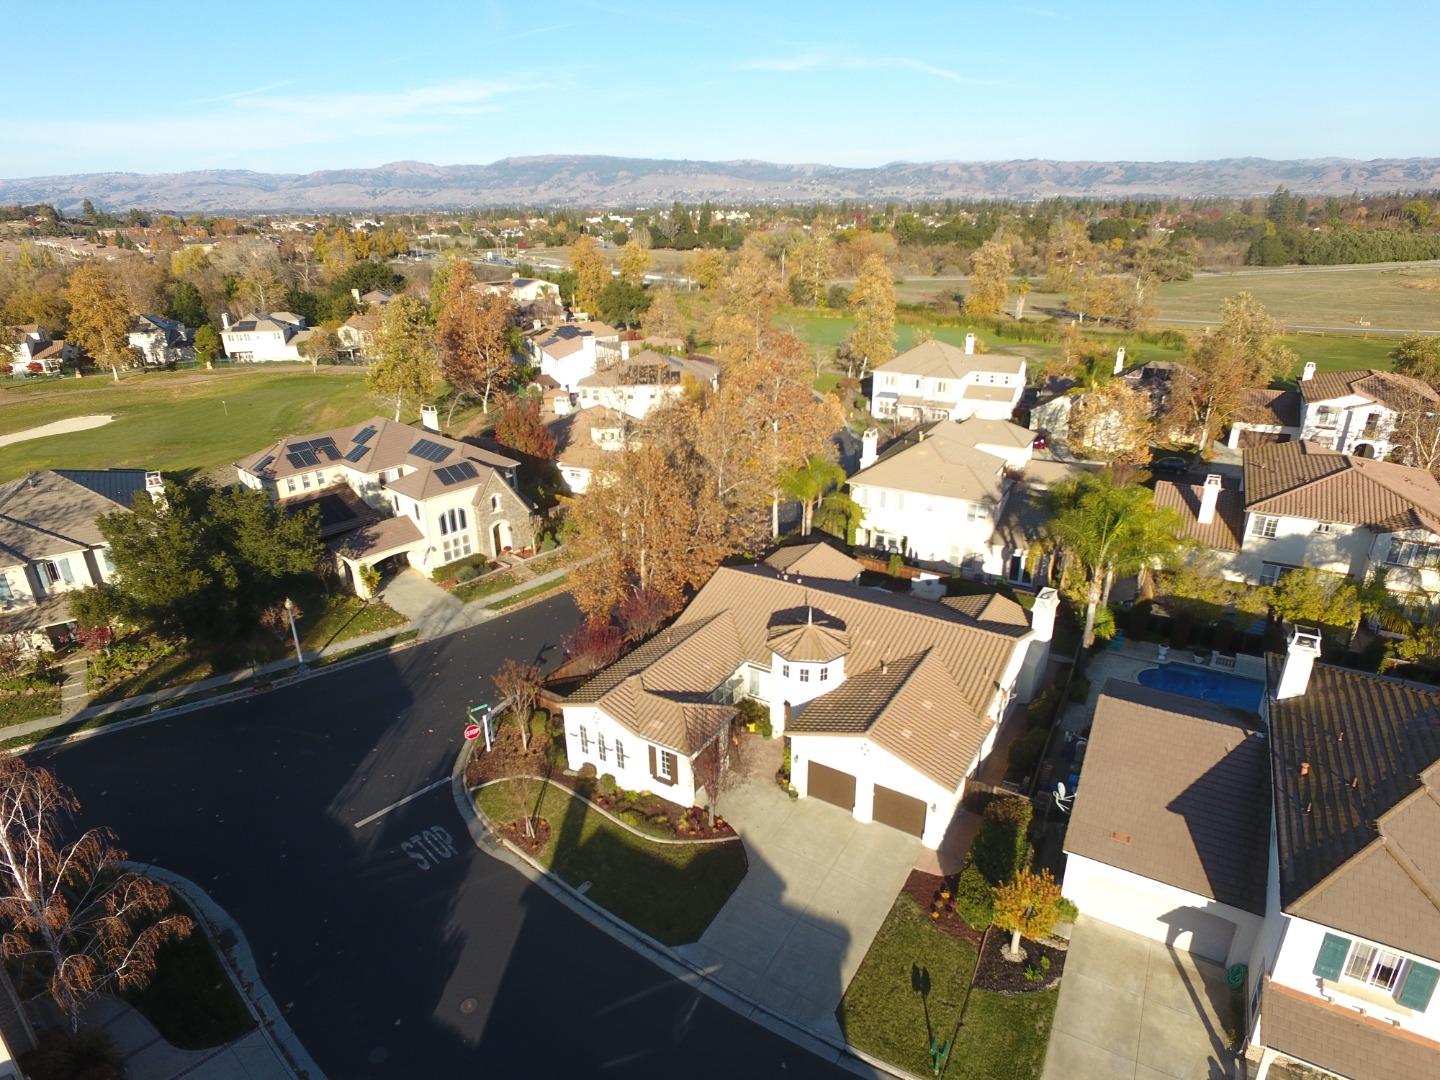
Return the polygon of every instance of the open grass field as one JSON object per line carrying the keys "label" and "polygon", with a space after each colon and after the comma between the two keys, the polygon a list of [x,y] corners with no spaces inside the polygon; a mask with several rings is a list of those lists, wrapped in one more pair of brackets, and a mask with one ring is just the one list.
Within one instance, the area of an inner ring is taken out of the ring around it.
{"label": "open grass field", "polygon": [[102,375],[79,380],[47,380],[0,386],[0,435],[76,416],[111,413],[115,421],[103,427],[17,443],[0,450],[0,482],[37,468],[90,468],[129,467],[206,472],[218,469],[278,438],[355,422],[375,414],[378,408],[366,392],[363,372],[270,369],[158,372],[130,375],[117,384]]}

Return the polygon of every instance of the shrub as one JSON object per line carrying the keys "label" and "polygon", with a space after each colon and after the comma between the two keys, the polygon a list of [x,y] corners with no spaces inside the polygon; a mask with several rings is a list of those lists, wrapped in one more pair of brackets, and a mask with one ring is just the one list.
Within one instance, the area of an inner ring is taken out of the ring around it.
{"label": "shrub", "polygon": [[1048,738],[1048,728],[1035,727],[1027,731],[1010,744],[1007,756],[1007,774],[1013,778],[1029,775],[1039,762]]}
{"label": "shrub", "polygon": [[1147,605],[1138,604],[1131,608],[1127,620],[1127,629],[1132,639],[1139,640],[1147,639],[1150,631],[1151,613]]}
{"label": "shrub", "polygon": [[1213,636],[1213,646],[1216,652],[1226,654],[1233,652],[1233,641],[1235,634],[1234,624],[1225,619],[1215,625]]}
{"label": "shrub", "polygon": [[63,1028],[46,1029],[37,1033],[37,1048],[22,1059],[26,1074],[36,1080],[72,1080],[77,1077],[86,1080],[117,1080],[124,1075],[123,1060],[111,1037],[103,1028],[84,1027],[74,1034]]}
{"label": "shrub", "polygon": [[892,552],[889,557],[887,567],[888,573],[893,577],[898,577],[902,576],[905,564],[902,556],[897,552]]}
{"label": "shrub", "polygon": [[1171,643],[1177,649],[1184,649],[1191,640],[1193,626],[1190,618],[1184,614],[1179,614],[1172,620],[1171,633]]}
{"label": "shrub", "polygon": [[1017,796],[998,796],[987,805],[984,812],[984,821],[971,848],[971,858],[980,872],[991,885],[997,885],[1012,878],[1017,870],[1029,865],[1028,829],[1033,815],[1033,806],[1028,799]]}
{"label": "shrub", "polygon": [[599,776],[596,786],[596,789],[600,795],[608,797],[614,795],[617,790],[617,782],[613,774],[607,773]]}
{"label": "shrub", "polygon": [[1060,920],[1073,923],[1078,917],[1079,911],[1075,903],[1071,900],[1062,896],[1057,905],[1057,912]]}
{"label": "shrub", "polygon": [[983,930],[993,922],[993,888],[972,860],[968,860],[955,886],[955,911],[972,929]]}
{"label": "shrub", "polygon": [[480,576],[479,568],[472,564],[467,564],[459,567],[454,573],[455,580],[462,583],[471,581]]}
{"label": "shrub", "polygon": [[767,738],[773,734],[773,728],[768,707],[752,698],[744,698],[738,704],[740,724],[748,730],[754,731]]}
{"label": "shrub", "polygon": [[1026,717],[1026,724],[1027,732],[1039,730],[1048,730],[1054,718],[1058,696],[1058,690],[1053,686],[1048,688],[1038,697],[1027,706]]}

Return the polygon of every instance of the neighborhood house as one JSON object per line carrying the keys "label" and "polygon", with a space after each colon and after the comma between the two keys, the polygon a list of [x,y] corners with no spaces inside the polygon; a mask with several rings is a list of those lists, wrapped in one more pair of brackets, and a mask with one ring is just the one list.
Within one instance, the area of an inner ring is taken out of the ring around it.
{"label": "neighborhood house", "polygon": [[60,371],[64,362],[75,359],[79,351],[62,340],[53,339],[45,328],[38,324],[27,324],[22,326],[6,328],[7,339],[3,344],[5,351],[0,356],[8,360],[7,366],[10,373],[16,375],[54,374]]}
{"label": "neighborhood house", "polygon": [[248,315],[232,321],[228,314],[222,314],[222,342],[226,356],[235,362],[261,362],[294,361],[304,359],[299,348],[311,336],[303,318],[288,312],[274,312],[266,316]]}
{"label": "neighborhood house", "polygon": [[935,339],[916,346],[874,369],[870,411],[875,417],[915,421],[980,419],[1009,420],[1026,386],[1026,362],[1023,357],[977,353],[975,334],[967,334],[963,350]]}

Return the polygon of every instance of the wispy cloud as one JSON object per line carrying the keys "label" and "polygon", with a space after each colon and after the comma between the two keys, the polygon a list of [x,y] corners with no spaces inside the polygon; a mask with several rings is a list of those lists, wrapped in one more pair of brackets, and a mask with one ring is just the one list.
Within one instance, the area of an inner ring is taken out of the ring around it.
{"label": "wispy cloud", "polygon": [[180,106],[192,106],[217,103],[230,101],[265,93],[295,84],[296,80],[287,80],[266,84],[258,87],[211,96],[196,98],[180,102]]}
{"label": "wispy cloud", "polygon": [[736,63],[733,67],[739,70],[794,72],[817,70],[880,70],[907,71],[956,83],[985,84],[989,81],[965,75],[952,69],[903,56],[883,55],[870,56],[821,50],[810,50],[783,56],[753,59]]}

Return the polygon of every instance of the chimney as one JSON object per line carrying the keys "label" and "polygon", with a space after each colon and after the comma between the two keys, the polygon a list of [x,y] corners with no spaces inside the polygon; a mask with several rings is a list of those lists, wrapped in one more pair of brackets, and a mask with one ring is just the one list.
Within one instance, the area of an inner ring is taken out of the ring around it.
{"label": "chimney", "polygon": [[975,351],[976,336],[973,332],[967,334],[964,341],[964,352],[968,355],[973,355]]}
{"label": "chimney", "polygon": [[520,275],[518,271],[512,271],[511,276],[511,280],[514,281],[519,279]]}
{"label": "chimney", "polygon": [[1214,522],[1218,501],[1222,488],[1222,477],[1217,474],[1208,474],[1205,479],[1201,494],[1200,504],[1197,515],[1198,523],[1206,525]]}
{"label": "chimney", "polygon": [[1317,628],[1294,626],[1288,640],[1287,651],[1275,693],[1276,701],[1303,696],[1308,686],[1314,662],[1321,654],[1321,638]]}
{"label": "chimney", "polygon": [[1316,371],[1316,362],[1306,362],[1302,370],[1301,381],[1310,381],[1313,377]]}
{"label": "chimney", "polygon": [[630,343],[627,339],[620,342],[620,352],[622,361],[628,361],[630,357]]}
{"label": "chimney", "polygon": [[350,291],[353,298],[356,304],[361,303],[361,293],[358,287],[352,287]]}
{"label": "chimney", "polygon": [[421,409],[421,415],[422,425],[425,430],[438,434],[440,430],[438,419],[438,407],[434,405],[423,405]]}
{"label": "chimney", "polygon": [[227,331],[230,329],[230,317],[228,313],[222,312],[221,316],[222,330]]}
{"label": "chimney", "polygon": [[163,478],[159,471],[147,471],[145,475],[145,490],[155,504],[162,507],[166,506]]}
{"label": "chimney", "polygon": [[1031,628],[1038,642],[1048,642],[1052,640],[1059,600],[1057,590],[1051,586],[1038,590],[1030,615]]}
{"label": "chimney", "polygon": [[859,465],[862,470],[874,464],[878,458],[878,429],[868,428],[862,435],[862,447]]}
{"label": "chimney", "polygon": [[1113,375],[1119,375],[1124,371],[1126,350],[1124,346],[1117,347],[1113,371]]}

